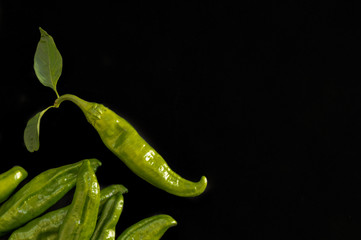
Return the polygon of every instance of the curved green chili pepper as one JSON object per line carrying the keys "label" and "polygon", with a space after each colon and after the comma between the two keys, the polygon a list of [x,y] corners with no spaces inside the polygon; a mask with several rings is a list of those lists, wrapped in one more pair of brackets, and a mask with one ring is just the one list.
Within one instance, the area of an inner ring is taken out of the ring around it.
{"label": "curved green chili pepper", "polygon": [[171,169],[165,161],[137,132],[127,121],[112,111],[101,104],[88,102],[81,99],[73,95],[67,94],[62,96],[55,101],[54,107],[58,107],[63,100],[69,100],[75,103],[83,112],[88,120],[98,132],[104,144],[132,170],[135,174],[157,187],[177,196],[187,197],[191,197],[199,195],[204,191],[207,185],[207,179],[203,176],[199,182],[192,182],[183,178],[173,171]]}
{"label": "curved green chili pepper", "polygon": [[[83,162],[81,161],[76,163],[63,166],[58,168],[50,169],[40,174],[25,185],[3,204],[0,208],[0,236],[4,235],[8,232],[21,226],[44,212],[59,200],[70,190],[74,187],[77,180],[78,172]],[[95,171],[101,164],[100,160],[95,159],[90,159],[92,167]]]}
{"label": "curved green chili pepper", "polygon": [[97,223],[96,228],[91,239],[92,240],[115,240],[115,231],[116,225],[122,212],[124,203],[124,199],[122,194],[117,194],[117,195],[108,200],[104,207],[103,211],[100,218]]}
{"label": "curved green chili pepper", "polygon": [[14,167],[7,171],[7,172],[0,174],[0,203],[4,202],[11,194],[16,188],[28,175],[27,171],[21,167],[19,166],[14,166]]}
{"label": "curved green chili pepper", "polygon": [[61,227],[59,231],[59,239],[63,240],[89,240],[91,237],[95,229],[100,201],[100,191],[98,182],[95,174],[93,170],[91,169],[89,161],[85,161],[82,167],[80,168],[77,180],[75,193],[67,214]]}
{"label": "curved green chili pepper", "polygon": [[[41,240],[45,239],[50,240],[54,240],[58,239],[58,233],[61,226],[68,212],[70,205],[65,207],[48,213],[31,221],[24,226],[14,231],[10,236],[9,240]],[[99,213],[109,199],[117,194],[123,194],[127,192],[127,189],[122,185],[110,185],[100,191],[100,198]]]}
{"label": "curved green chili pepper", "polygon": [[177,225],[177,222],[170,216],[161,214],[144,219],[126,229],[116,240],[136,240],[140,239],[145,240],[159,240],[170,227]]}

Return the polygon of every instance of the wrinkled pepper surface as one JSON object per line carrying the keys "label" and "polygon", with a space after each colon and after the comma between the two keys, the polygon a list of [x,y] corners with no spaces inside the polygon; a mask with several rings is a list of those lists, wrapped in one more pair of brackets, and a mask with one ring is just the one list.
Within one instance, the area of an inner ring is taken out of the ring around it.
{"label": "wrinkled pepper surface", "polygon": [[[31,220],[37,217],[44,212],[59,200],[70,190],[75,186],[79,170],[84,161],[81,161],[76,163],[63,166],[58,168],[50,169],[40,174],[34,178],[8,199],[0,208],[0,237],[11,231],[21,226]],[[102,164],[98,159],[91,159],[87,162],[90,162],[92,168],[95,170]]]}
{"label": "wrinkled pepper surface", "polygon": [[100,190],[98,182],[95,174],[93,170],[90,165],[90,161],[85,161],[80,169],[77,180],[75,193],[67,214],[60,228],[59,233],[59,239],[64,240],[89,240],[91,237],[95,229],[98,213],[100,201]]}
{"label": "wrinkled pepper surface", "polygon": [[97,223],[96,228],[91,239],[92,240],[115,240],[115,230],[120,216],[123,209],[124,201],[123,194],[119,193],[108,200],[104,207],[102,214]]}
{"label": "wrinkled pepper surface", "polygon": [[[58,239],[58,233],[61,226],[68,212],[70,205],[65,207],[48,213],[31,221],[24,226],[14,231],[10,236],[9,240],[45,240],[54,240]],[[122,185],[110,185],[100,191],[100,197],[99,214],[106,203],[109,199],[117,194],[123,194],[127,192],[127,189]]]}

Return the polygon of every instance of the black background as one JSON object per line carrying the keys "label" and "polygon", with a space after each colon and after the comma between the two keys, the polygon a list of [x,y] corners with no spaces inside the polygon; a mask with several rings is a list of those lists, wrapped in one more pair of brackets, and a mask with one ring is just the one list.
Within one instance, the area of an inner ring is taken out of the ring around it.
{"label": "black background", "polygon": [[[160,213],[170,214],[178,221],[178,226],[168,230],[162,239],[268,239],[272,237],[299,239],[359,239],[361,235],[361,110],[360,46],[359,4],[356,0],[342,3],[335,1],[295,1],[269,2],[243,1],[238,5],[212,1],[205,3],[198,1],[159,2],[149,1],[122,1],[116,4],[112,1],[90,2],[80,5],[61,2],[0,1],[1,66],[0,71],[0,131],[1,167],[2,173],[15,165],[21,165],[30,172],[27,181],[44,170],[95,156],[104,163],[96,174],[102,187],[112,184],[124,184],[130,191],[125,196],[125,206],[117,228],[118,233],[143,218]],[[88,124],[81,111],[70,103],[63,103],[59,109],[50,109],[43,117],[41,124],[40,150],[35,153],[27,153],[23,141],[23,133],[27,120],[37,112],[52,104],[56,97],[54,91],[39,84],[32,67],[36,45],[40,37],[38,26],[53,36],[64,62],[62,75],[58,83],[58,94],[72,93],[86,100],[103,103],[131,122],[145,139],[165,158],[172,169],[188,179],[196,181],[203,175],[207,176],[209,183],[206,193],[196,198],[180,198],[158,190],[134,175],[102,143],[95,130]],[[53,209],[71,202],[72,191]]]}

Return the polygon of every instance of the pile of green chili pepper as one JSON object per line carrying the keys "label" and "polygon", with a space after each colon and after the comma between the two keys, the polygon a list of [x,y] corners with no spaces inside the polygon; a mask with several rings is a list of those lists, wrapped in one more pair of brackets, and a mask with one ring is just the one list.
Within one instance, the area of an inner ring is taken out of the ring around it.
{"label": "pile of green chili pepper", "polygon": [[[17,186],[29,175],[24,168],[16,166],[0,175],[0,220],[0,236],[11,234],[9,240],[33,239],[38,240],[44,239],[51,240],[106,240],[115,240],[116,236],[115,229],[123,209],[124,203],[123,195],[128,190],[122,185],[111,185],[101,190],[95,172],[102,163],[96,159],[86,159],[75,163],[44,171],[16,191]],[[40,121],[45,112],[51,108],[58,108],[63,101],[71,101],[81,109],[87,120],[95,129],[106,147],[112,152],[135,174],[149,183],[169,193],[183,197],[194,197],[203,193],[207,185],[207,180],[204,176],[197,182],[186,180],[172,170],[160,154],[143,139],[130,123],[102,104],[86,101],[74,95],[68,94],[59,96],[56,86],[62,70],[62,59],[53,39],[47,32],[40,28],[41,37],[34,58],[34,69],[37,77],[42,84],[53,89],[57,96],[54,105],[50,106],[38,113],[28,121],[24,134],[25,145],[30,152],[37,151],[39,147],[39,135]],[[178,223],[169,215],[160,214],[143,219],[128,228],[118,236],[117,240],[160,239],[168,229]],[[70,205],[53,211],[46,211],[57,202],[75,186],[75,191]]]}
{"label": "pile of green chili pepper", "polygon": [[[115,240],[116,234],[116,227],[124,206],[124,194],[129,191],[122,185],[111,185],[101,190],[95,173],[101,162],[96,159],[86,159],[75,163],[44,171],[27,183],[12,195],[7,193],[13,192],[18,184],[27,177],[27,172],[22,168],[17,166],[0,175],[0,184],[1,188],[0,199],[8,198],[0,207],[0,237],[11,233],[9,240],[40,240],[44,239],[51,240],[63,239],[69,240],[73,239],[84,240]],[[117,239],[159,239],[169,227],[177,225],[175,220],[167,215],[156,215],[145,219],[127,228]],[[42,214],[63,197],[63,196],[75,186],[75,191],[72,203],[68,206]]]}

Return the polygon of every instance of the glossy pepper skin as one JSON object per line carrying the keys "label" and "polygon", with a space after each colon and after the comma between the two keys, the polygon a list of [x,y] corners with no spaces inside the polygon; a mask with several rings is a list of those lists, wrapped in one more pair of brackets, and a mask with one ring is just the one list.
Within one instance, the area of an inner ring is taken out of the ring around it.
{"label": "glossy pepper skin", "polygon": [[124,206],[124,199],[122,194],[117,194],[108,200],[104,207],[102,214],[97,223],[96,228],[91,239],[92,240],[115,240],[115,229]]}
{"label": "glossy pepper skin", "polygon": [[21,167],[19,166],[14,166],[14,167],[7,171],[7,172],[0,174],[0,203],[4,202],[12,193],[16,188],[28,175],[27,171]]}
{"label": "glossy pepper skin", "polygon": [[[58,233],[61,226],[68,212],[70,205],[65,207],[48,213],[31,221],[24,226],[14,231],[11,235],[9,240],[45,240],[54,240],[58,239]],[[105,204],[109,199],[117,194],[123,194],[127,192],[127,189],[122,185],[110,185],[100,191],[100,198],[99,213]]]}
{"label": "glossy pepper skin", "polygon": [[111,185],[101,190],[101,195],[100,199],[99,212],[98,214],[102,213],[104,207],[106,202],[112,197],[118,194],[124,194],[128,192],[128,189],[124,186],[120,184],[113,184],[115,185]]}
{"label": "glossy pepper skin", "polygon": [[170,216],[161,214],[144,219],[126,229],[116,240],[136,240],[140,239],[145,240],[159,240],[170,227],[177,225],[177,222]]}
{"label": "glossy pepper skin", "polygon": [[10,236],[8,240],[44,240],[42,239],[50,240],[54,240],[58,239],[58,232],[61,225],[68,211],[69,206],[62,208],[48,213],[31,221],[24,226],[14,231]]}
{"label": "glossy pepper skin", "polygon": [[73,102],[82,110],[90,124],[96,129],[105,145],[119,158],[137,175],[153,185],[174,195],[185,197],[192,197],[200,195],[205,189],[207,185],[207,179],[203,176],[199,182],[192,182],[181,177],[171,169],[161,155],[156,152],[137,132],[127,121],[106,107],[101,104],[89,102],[83,100],[73,95],[66,94],[56,100],[54,106],[58,107],[62,101],[69,100]]}
{"label": "glossy pepper skin", "polygon": [[[63,166],[58,168],[50,169],[40,174],[25,185],[5,202],[0,208],[0,236],[4,235],[9,232],[19,227],[38,216],[44,212],[59,200],[70,190],[74,187],[77,179],[78,172],[83,162],[81,161],[76,163]],[[97,169],[101,164],[100,160],[94,159],[90,160],[93,170]]]}
{"label": "glossy pepper skin", "polygon": [[89,161],[85,161],[81,168],[80,168],[76,185],[76,188],[73,199],[63,223],[59,231],[59,240],[89,240],[93,234],[96,224],[98,213],[100,201],[100,191],[98,182],[95,174],[90,165]]}

